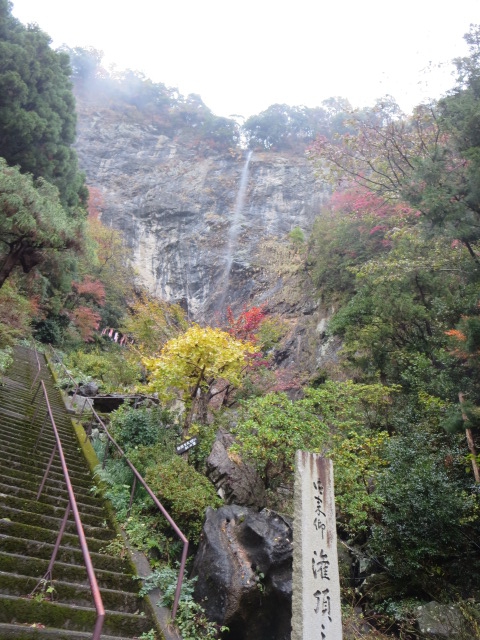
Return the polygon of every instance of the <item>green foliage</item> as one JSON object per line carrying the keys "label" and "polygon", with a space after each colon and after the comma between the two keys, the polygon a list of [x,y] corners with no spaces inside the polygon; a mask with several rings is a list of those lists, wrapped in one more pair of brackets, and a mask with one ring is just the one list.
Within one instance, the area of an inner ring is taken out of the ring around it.
{"label": "green foliage", "polygon": [[214,443],[221,419],[219,421],[217,417],[211,424],[199,424],[195,423],[191,425],[187,434],[187,438],[194,437],[198,437],[198,444],[188,452],[188,456],[189,462],[193,463],[195,467],[199,472],[204,473],[206,468],[206,461],[211,452]]}
{"label": "green foliage", "polygon": [[172,429],[173,417],[168,411],[161,408],[139,408],[135,409],[124,405],[111,414],[111,434],[128,455],[130,449],[140,446],[145,446],[154,445],[160,442],[165,446],[165,430]]}
{"label": "green foliage", "polygon": [[295,227],[289,232],[288,237],[290,241],[297,250],[303,246],[305,242],[305,236],[303,231],[299,226]]}
{"label": "green foliage", "polygon": [[335,438],[334,451],[332,455],[335,473],[335,485],[337,520],[341,523],[342,529],[348,533],[351,537],[367,533],[377,514],[381,512],[383,501],[382,497],[376,490],[377,480],[387,464],[384,455],[384,451],[389,437],[387,432],[372,433],[367,430],[356,430]]}
{"label": "green foliage", "polygon": [[115,392],[131,390],[140,379],[141,371],[139,364],[133,360],[125,357],[125,351],[116,345],[112,345],[109,349],[101,350],[97,348],[87,352],[83,350],[71,351],[65,359],[65,364],[75,378],[82,379],[82,377],[92,379],[100,383],[104,392]]}
{"label": "green foliage", "polygon": [[427,239],[412,229],[407,229],[392,236],[392,248],[385,258],[370,260],[357,270],[355,294],[330,322],[329,331],[342,337],[345,355],[350,364],[358,368],[369,380],[379,375],[385,381],[402,384],[406,390],[425,391],[433,395],[453,400],[460,389],[470,390],[472,385],[447,349],[449,343],[447,332],[458,320],[463,312],[477,303],[477,275],[466,249],[457,247],[454,251],[445,239]]}
{"label": "green foliage", "polygon": [[147,632],[143,632],[138,638],[138,640],[158,640],[157,632],[153,629],[152,629]]}
{"label": "green foliage", "polygon": [[[192,579],[184,578],[182,585],[180,598],[175,623],[179,630],[183,640],[218,640],[223,632],[228,631],[228,627],[222,627],[207,620],[204,609],[193,600],[193,595],[196,578]],[[144,595],[153,589],[159,587],[163,594],[159,605],[169,607],[173,606],[178,576],[178,572],[170,566],[155,570],[145,581],[140,594]]]}
{"label": "green foliage", "polygon": [[[392,392],[396,390],[379,384],[363,385],[349,381],[342,383],[328,382],[316,389],[306,389],[304,399],[291,401],[285,393],[271,393],[243,403],[243,411],[234,430],[237,441],[232,450],[251,462],[256,466],[267,488],[275,487],[279,482],[291,482],[296,450],[305,450],[335,457],[338,449],[339,463],[341,467],[342,489],[345,493],[344,504],[347,512],[352,516],[352,509],[347,509],[348,501],[353,499],[351,493],[358,488],[367,501],[369,486],[380,464],[378,451],[385,437],[381,431],[388,426]],[[365,431],[366,426],[381,432],[376,435]],[[355,458],[365,456],[355,468]],[[352,527],[358,527],[363,516],[362,514]],[[354,478],[356,484],[351,484]]]}
{"label": "green foliage", "polygon": [[234,429],[237,442],[230,450],[240,453],[242,457],[255,465],[267,488],[275,487],[280,482],[292,475],[296,449],[300,449],[325,453],[328,449],[328,432],[326,426],[311,409],[303,401],[292,402],[285,393],[271,393],[243,403],[244,410],[241,418]]}
{"label": "green foliage", "polygon": [[15,340],[26,338],[31,336],[31,319],[35,309],[33,302],[28,300],[25,295],[21,292],[16,282],[12,279],[4,284],[0,291],[0,347],[5,347],[13,344]]}
{"label": "green foliage", "polygon": [[270,150],[290,150],[301,151],[320,134],[329,135],[334,131],[342,130],[344,117],[342,113],[349,103],[339,100],[331,99],[324,102],[323,107],[311,108],[300,106],[291,106],[284,104],[274,104],[264,111],[247,119],[244,125],[244,129],[249,139],[249,145],[254,148]]}
{"label": "green foliage", "polygon": [[129,312],[124,320],[122,331],[130,336],[135,341],[135,345],[143,356],[153,356],[159,353],[166,342],[174,338],[187,328],[184,311],[177,305],[154,299],[142,292],[134,303],[129,306]]}
{"label": "green foliage", "polygon": [[11,15],[11,4],[6,0],[0,2],[0,56],[2,63],[0,70],[0,129],[1,153],[10,165],[19,165],[22,171],[33,174],[35,178],[42,177],[57,187],[63,204],[75,208],[85,197],[82,175],[78,173],[76,153],[71,147],[75,138],[76,115],[71,83],[68,56],[54,51],[50,46],[50,38],[35,25],[24,26]]}
{"label": "green foliage", "polygon": [[41,178],[34,182],[31,175],[22,175],[17,168],[9,167],[4,159],[0,158],[0,234],[1,242],[0,255],[2,259],[2,265],[0,269],[0,286],[2,286],[15,268],[21,266],[24,272],[28,273],[35,267],[40,268],[40,266],[52,252],[63,252],[73,248],[78,248],[83,231],[83,224],[81,220],[70,217],[60,203],[57,189]]}
{"label": "green foliage", "polygon": [[[95,469],[95,473],[98,478],[106,487],[104,495],[111,503],[116,515],[120,522],[124,521],[127,515],[130,498],[131,487],[133,480],[133,473],[123,460],[108,458],[104,469],[101,465]],[[100,459],[103,459],[103,454],[105,447],[104,442],[98,439],[94,448]]]}
{"label": "green foliage", "polygon": [[215,508],[223,504],[216,494],[214,486],[191,466],[179,455],[164,462],[148,468],[145,476],[147,482],[189,540],[195,543],[198,542],[204,520],[206,508],[210,506]]}
{"label": "green foliage", "polygon": [[12,352],[12,348],[8,346],[0,350],[0,374],[4,373],[13,361]]}
{"label": "green foliage", "polygon": [[256,336],[257,342],[263,353],[265,353],[272,349],[275,345],[279,343],[281,339],[287,334],[289,327],[287,323],[279,317],[270,316],[264,319],[258,329]]}
{"label": "green foliage", "polygon": [[378,555],[391,573],[398,577],[407,577],[414,582],[420,583],[425,576],[446,562],[448,558],[466,552],[470,545],[469,536],[461,536],[466,524],[477,520],[475,498],[466,491],[450,466],[454,441],[450,441],[449,447],[438,438],[417,432],[407,436],[396,436],[390,439],[386,453],[389,467],[377,477],[377,491],[382,504],[380,523],[374,525],[368,546],[371,552]]}

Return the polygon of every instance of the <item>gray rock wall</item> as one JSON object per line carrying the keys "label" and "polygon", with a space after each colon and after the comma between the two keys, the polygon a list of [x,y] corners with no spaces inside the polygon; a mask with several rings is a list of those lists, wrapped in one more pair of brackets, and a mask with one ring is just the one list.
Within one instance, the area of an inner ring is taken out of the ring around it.
{"label": "gray rock wall", "polygon": [[[222,317],[226,304],[238,309],[261,297],[266,300],[278,284],[266,279],[258,260],[261,244],[273,238],[282,239],[297,225],[307,232],[320,209],[325,196],[324,186],[319,182],[309,161],[302,156],[284,156],[274,153],[254,153],[250,162],[243,210],[235,216],[235,205],[246,154],[236,149],[224,154],[182,143],[164,135],[160,125],[138,117],[134,108],[124,109],[88,104],[78,100],[78,152],[81,168],[86,172],[88,184],[99,188],[104,195],[103,222],[123,231],[132,250],[140,282],[154,294],[168,301],[180,302],[187,309],[191,320],[204,321]],[[231,232],[235,217],[236,229]]]}

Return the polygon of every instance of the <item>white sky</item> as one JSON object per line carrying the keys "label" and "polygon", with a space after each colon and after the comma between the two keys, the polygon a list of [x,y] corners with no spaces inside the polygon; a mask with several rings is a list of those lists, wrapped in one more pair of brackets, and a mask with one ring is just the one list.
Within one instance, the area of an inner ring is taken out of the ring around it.
{"label": "white sky", "polygon": [[463,37],[471,23],[480,23],[480,0],[329,0],[191,0],[80,0],[13,0],[13,14],[24,23],[35,22],[52,37],[53,46],[91,46],[104,52],[104,63],[141,71],[154,81],[178,88],[182,94],[197,93],[216,115],[240,114],[247,117],[277,103],[315,107],[328,97],[339,96],[349,99],[353,106],[371,105],[378,98],[391,93],[406,111],[428,97],[438,97],[453,86],[451,58],[467,54]]}

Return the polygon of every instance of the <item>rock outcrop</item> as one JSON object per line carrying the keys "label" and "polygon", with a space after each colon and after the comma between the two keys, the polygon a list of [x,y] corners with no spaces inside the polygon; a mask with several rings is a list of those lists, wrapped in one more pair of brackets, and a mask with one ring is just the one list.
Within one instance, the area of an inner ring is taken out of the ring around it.
{"label": "rock outcrop", "polygon": [[102,222],[123,232],[131,248],[139,281],[154,295],[167,301],[180,303],[193,321],[221,326],[228,305],[237,314],[246,306],[265,304],[268,312],[280,315],[288,321],[289,329],[275,360],[279,368],[300,370],[314,378],[325,366],[335,366],[338,343],[325,340],[325,326],[333,310],[323,308],[313,297],[314,288],[305,267],[306,255],[288,240],[288,233],[299,226],[307,235],[327,196],[326,186],[315,176],[315,168],[303,153],[247,152],[238,148],[221,152],[193,138],[194,133],[175,130],[131,105],[119,104],[91,96],[79,95],[77,100],[78,122],[77,150],[81,168],[86,172],[88,184],[99,189],[103,197]]}
{"label": "rock outcrop", "polygon": [[265,487],[253,466],[242,461],[239,457],[235,457],[229,450],[234,441],[233,435],[220,430],[213,445],[212,450],[207,460],[207,476],[212,482],[223,499],[228,503],[232,503],[259,508],[265,507]]}
{"label": "rock outcrop", "polygon": [[243,202],[238,202],[239,190],[248,155],[241,148],[222,153],[165,135],[162,125],[131,108],[127,109],[89,102],[79,96],[77,104],[78,118],[78,135],[77,150],[81,168],[86,172],[88,184],[99,188],[104,198],[102,222],[123,231],[133,251],[135,265],[142,283],[154,294],[168,301],[179,302],[187,309],[191,320],[212,322],[215,314],[222,316],[227,305],[239,308],[253,300],[268,300],[279,284],[265,278],[261,256],[268,241],[283,239],[296,226],[308,232],[325,199],[325,187],[316,177],[314,167],[304,155],[283,155],[273,152],[255,153],[249,158]]}
{"label": "rock outcrop", "polygon": [[200,544],[193,567],[193,575],[198,577],[195,592],[196,599],[203,605],[209,618],[229,627],[229,640],[286,640],[290,638],[291,623],[292,567],[292,525],[284,518],[268,510],[258,511],[230,504],[217,510],[208,509]]}

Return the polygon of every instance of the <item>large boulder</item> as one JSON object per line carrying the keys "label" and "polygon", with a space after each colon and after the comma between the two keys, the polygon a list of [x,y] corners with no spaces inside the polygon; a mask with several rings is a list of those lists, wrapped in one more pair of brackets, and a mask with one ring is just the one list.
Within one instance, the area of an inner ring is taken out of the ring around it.
{"label": "large boulder", "polygon": [[462,634],[463,617],[458,605],[454,604],[446,605],[433,601],[417,607],[417,622],[421,633],[433,638],[453,640],[462,637],[467,637]]}
{"label": "large boulder", "polygon": [[237,456],[228,451],[234,440],[233,436],[220,430],[207,460],[207,475],[214,485],[221,496],[226,502],[260,508],[265,507],[265,486],[253,466],[245,463]]}
{"label": "large boulder", "polygon": [[204,607],[209,618],[230,628],[229,640],[289,640],[291,631],[292,561],[292,526],[289,520],[267,509],[257,512],[252,509],[230,504],[217,510],[208,509],[199,547],[193,567],[193,575],[198,577],[195,589],[195,597]]}

